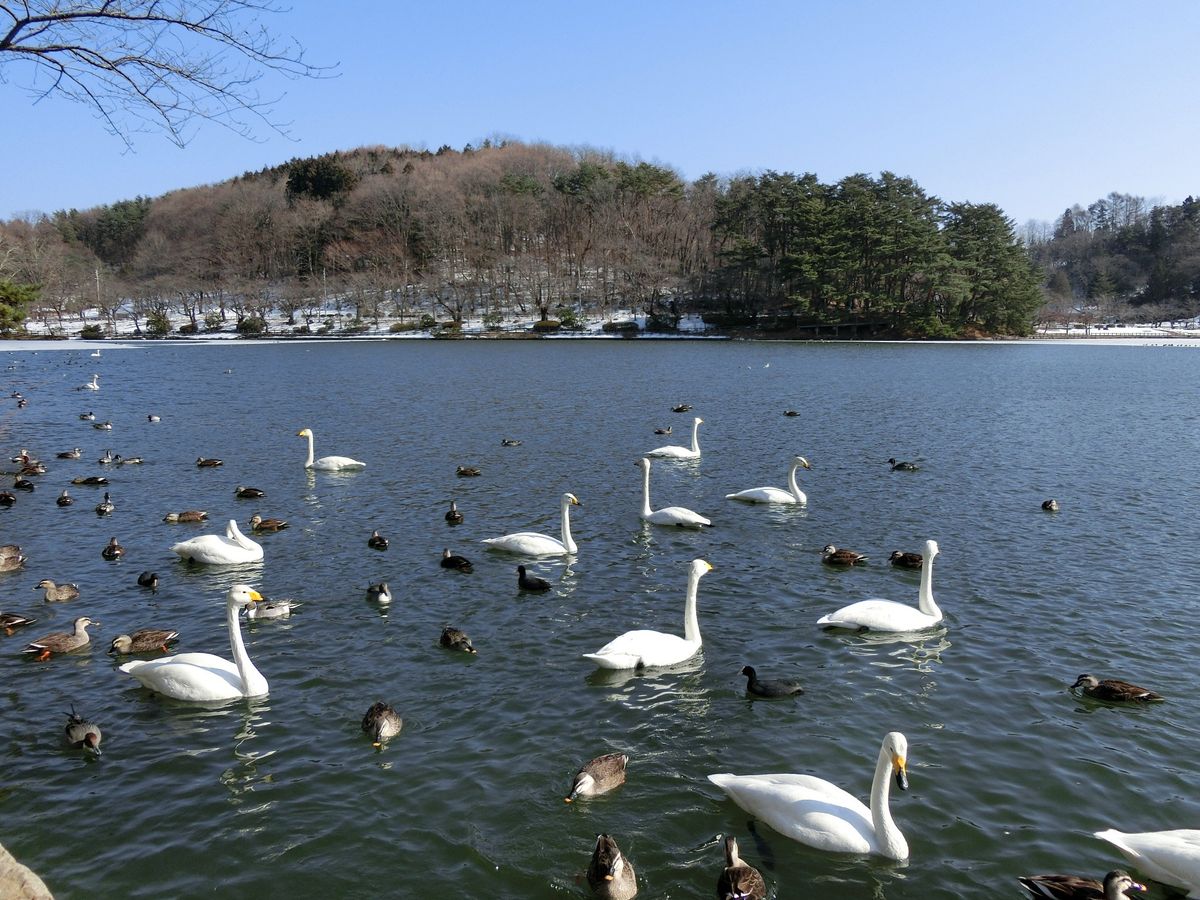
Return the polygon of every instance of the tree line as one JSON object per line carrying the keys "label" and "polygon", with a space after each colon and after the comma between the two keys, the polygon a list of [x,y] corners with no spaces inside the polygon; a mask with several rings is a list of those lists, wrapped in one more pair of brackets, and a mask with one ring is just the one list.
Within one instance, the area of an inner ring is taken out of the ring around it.
{"label": "tree line", "polygon": [[382,317],[460,321],[472,316],[497,325],[515,317],[610,318],[623,308],[645,313],[652,327],[670,330],[686,312],[723,325],[794,327],[855,324],[872,333],[919,337],[1027,334],[1043,301],[1042,277],[1009,220],[996,205],[941,201],[904,176],[856,174],[826,185],[811,174],[776,173],[686,181],[667,166],[622,160],[609,153],[514,142],[484,142],[481,146],[433,151],[378,147],[295,160],[217,184],[93,208],[0,222],[0,285],[37,287],[25,310],[65,330],[84,309],[97,309],[113,324],[122,315],[153,331],[172,315],[185,317],[190,331],[284,314],[296,329],[313,328],[332,305],[359,323]]}

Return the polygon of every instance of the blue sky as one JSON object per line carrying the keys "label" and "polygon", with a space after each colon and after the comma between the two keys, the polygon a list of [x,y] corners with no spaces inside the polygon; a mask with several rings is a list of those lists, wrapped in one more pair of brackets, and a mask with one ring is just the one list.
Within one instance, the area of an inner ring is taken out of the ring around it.
{"label": "blue sky", "polygon": [[365,145],[456,146],[494,136],[610,150],[622,156],[670,165],[689,180],[710,171],[723,175],[765,171],[815,172],[826,183],[856,172],[905,174],[942,199],[997,203],[1015,221],[1052,220],[1073,203],[1087,204],[1114,190],[1172,204],[1199,190],[1196,162],[1200,145],[1196,48],[1200,32],[1200,3],[1189,0],[1136,4],[1114,0],[894,0],[626,2],[591,3],[460,0],[450,3],[296,0],[290,12],[266,18],[275,31],[297,37],[314,63],[338,64],[339,77],[322,81],[265,79],[264,93],[285,93],[275,113],[289,123],[293,141],[264,130],[255,143],[205,123],[184,150],[156,134],[137,135],[133,152],[103,130],[86,109],[63,100],[32,101],[21,88],[29,73],[9,62],[0,71],[1,218],[29,211],[91,206],[220,180],[290,159]]}

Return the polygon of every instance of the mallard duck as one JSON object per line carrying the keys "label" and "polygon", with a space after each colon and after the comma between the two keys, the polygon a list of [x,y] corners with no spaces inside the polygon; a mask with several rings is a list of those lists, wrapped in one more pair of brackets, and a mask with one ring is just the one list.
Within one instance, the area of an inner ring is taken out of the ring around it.
{"label": "mallard duck", "polygon": [[99,486],[107,485],[109,483],[107,478],[103,476],[83,476],[72,479],[71,483],[76,485]]}
{"label": "mallard duck", "polygon": [[56,632],[45,635],[27,644],[22,652],[33,654],[38,661],[43,661],[50,658],[55,653],[63,654],[76,650],[87,645],[91,641],[86,628],[101,624],[85,616],[76,619],[73,624],[73,632]]}
{"label": "mallard duck", "polygon": [[265,497],[265,491],[259,488],[237,485],[234,492],[236,497],[240,499],[256,499]]}
{"label": "mallard duck", "polygon": [[8,637],[18,628],[27,626],[37,621],[14,613],[0,613],[0,627]]}
{"label": "mallard duck", "polygon": [[624,857],[614,839],[603,833],[597,836],[594,850],[587,871],[587,880],[594,894],[602,900],[629,900],[637,894],[636,876],[634,868]]}
{"label": "mallard duck", "polygon": [[65,729],[65,736],[68,743],[74,748],[89,751],[96,756],[101,756],[100,744],[102,739],[101,729],[94,723],[86,720],[75,712],[72,706]]}
{"label": "mallard duck", "polygon": [[115,560],[120,558],[125,554],[125,550],[115,537],[112,537],[106,546],[102,549],[101,554],[104,559],[109,560]]}
{"label": "mallard duck", "polygon": [[104,516],[112,514],[115,510],[115,505],[111,501],[109,493],[105,491],[103,500],[95,507],[95,512],[100,516]]}
{"label": "mallard duck", "polygon": [[501,446],[508,447],[517,447],[522,445],[522,441],[518,439],[504,438],[501,442]]}
{"label": "mallard duck", "polygon": [[1050,874],[1018,877],[1018,881],[1032,896],[1041,900],[1126,900],[1129,891],[1146,891],[1146,886],[1135,881],[1125,871],[1113,870],[1106,874],[1102,883],[1094,879],[1070,875]]}
{"label": "mallard duck", "polygon": [[676,413],[685,413],[691,411],[693,408],[691,404],[682,403],[672,407],[672,411]]}
{"label": "mallard duck", "polygon": [[848,549],[840,549],[831,544],[824,546],[822,553],[822,562],[834,566],[851,566],[866,562],[869,557]]}
{"label": "mallard duck", "polygon": [[537,576],[528,574],[524,565],[517,565],[518,579],[518,589],[531,592],[542,592],[549,591],[552,587],[551,583],[545,579]]}
{"label": "mallard duck", "polygon": [[472,477],[479,476],[482,474],[479,468],[472,466],[460,466],[462,465],[456,467],[456,475],[459,477]]}
{"label": "mallard duck", "polygon": [[45,474],[47,470],[46,466],[39,461],[35,460],[22,465],[19,471],[19,475],[38,475]]}
{"label": "mallard duck", "polygon": [[68,490],[64,489],[56,500],[56,504],[61,507],[69,506],[74,503],[74,498],[70,496]]}
{"label": "mallard duck", "polygon": [[887,459],[892,471],[917,471],[920,467],[912,462],[902,461],[897,461],[894,457]]}
{"label": "mallard duck", "polygon": [[392,706],[381,701],[373,704],[364,715],[362,721],[362,731],[371,736],[374,747],[379,748],[386,741],[400,733],[404,721]]}
{"label": "mallard duck", "polygon": [[169,644],[177,641],[179,636],[178,631],[162,629],[141,629],[129,634],[121,634],[113,639],[108,652],[124,655],[157,652],[169,652]]}
{"label": "mallard duck", "polygon": [[461,524],[464,520],[464,516],[457,508],[455,500],[451,500],[449,509],[445,515],[445,520],[448,524],[453,525]]}
{"label": "mallard duck", "polygon": [[1112,702],[1155,702],[1165,700],[1160,694],[1122,680],[1112,679],[1101,680],[1090,674],[1081,674],[1072,686],[1072,690],[1078,689],[1084,694],[1092,698]]}
{"label": "mallard duck", "polygon": [[62,459],[80,459],[82,454],[81,448],[75,447],[70,450],[57,453],[57,458]]}
{"label": "mallard duck", "polygon": [[204,468],[215,468],[223,465],[223,460],[216,458],[212,458],[198,457],[195,463],[197,467]]}
{"label": "mallard duck", "polygon": [[717,884],[717,897],[721,900],[766,900],[766,887],[763,877],[759,871],[741,860],[736,839],[732,836],[726,836],[724,842],[725,856],[726,862]]}
{"label": "mallard duck", "polygon": [[758,679],[755,668],[748,665],[742,668],[741,674],[747,676],[746,692],[754,697],[772,699],[780,698],[804,693],[802,686],[798,682],[783,680],[772,680],[762,681]]}
{"label": "mallard duck", "polygon": [[439,646],[452,650],[473,654],[477,653],[469,636],[463,630],[450,626],[446,626],[441,633],[439,640]]}
{"label": "mallard duck", "polygon": [[1041,509],[1048,512],[1056,512],[1060,509],[1058,501],[1055,499],[1047,499],[1041,503]]}
{"label": "mallard duck", "polygon": [[201,522],[206,520],[208,516],[207,511],[193,510],[185,510],[177,513],[172,512],[165,515],[162,521],[170,523],[188,523]]}
{"label": "mallard duck", "polygon": [[378,530],[373,530],[371,535],[368,539],[367,544],[370,548],[382,551],[387,549],[389,545],[388,539],[380,534]]}
{"label": "mallard duck", "polygon": [[137,583],[140,587],[147,588],[156,593],[159,582],[159,578],[156,573],[148,571],[144,571],[137,577]]}
{"label": "mallard duck", "polygon": [[445,548],[440,562],[441,567],[450,569],[454,569],[465,573],[469,573],[473,572],[473,567],[471,562],[463,556],[451,553],[448,548]]}
{"label": "mallard duck", "polygon": [[913,552],[906,552],[897,550],[892,552],[889,558],[890,564],[897,567],[912,569],[918,569],[922,568],[924,558],[922,554]]}
{"label": "mallard duck", "polygon": [[8,491],[0,491],[0,507],[4,507],[6,508],[14,506],[16,501],[16,496],[12,493]]}
{"label": "mallard duck", "polygon": [[44,602],[62,602],[76,599],[80,594],[79,588],[73,583],[58,584],[49,579],[43,579],[32,589],[44,591]]}
{"label": "mallard duck", "polygon": [[285,529],[289,527],[289,523],[284,520],[276,518],[264,518],[256,514],[249,519],[249,524],[253,532],[276,532]]}
{"label": "mallard duck", "polygon": [[626,782],[626,769],[629,759],[628,755],[621,753],[608,753],[595,758],[583,765],[574,776],[569,794],[564,798],[565,802],[570,803],[577,799],[594,797],[609,792]]}
{"label": "mallard duck", "polygon": [[366,591],[367,599],[382,605],[388,605],[392,600],[392,595],[387,582],[382,582],[369,585]]}

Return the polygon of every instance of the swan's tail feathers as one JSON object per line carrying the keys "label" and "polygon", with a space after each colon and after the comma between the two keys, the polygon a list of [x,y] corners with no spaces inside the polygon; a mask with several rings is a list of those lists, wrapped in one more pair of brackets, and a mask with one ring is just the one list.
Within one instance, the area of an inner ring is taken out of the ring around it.
{"label": "swan's tail feathers", "polygon": [[844,624],[835,618],[835,614],[828,614],[818,619],[817,624],[821,626],[838,627],[844,626]]}
{"label": "swan's tail feathers", "polygon": [[728,793],[733,779],[737,777],[731,773],[720,773],[716,774],[711,774],[707,776],[708,780]]}
{"label": "swan's tail feathers", "polygon": [[599,668],[616,670],[637,669],[641,663],[641,657],[630,654],[596,654],[583,654],[583,658],[590,660]]}
{"label": "swan's tail feathers", "polygon": [[1100,839],[1111,843],[1132,859],[1138,855],[1137,851],[1124,842],[1124,834],[1114,829],[1094,832],[1094,836]]}

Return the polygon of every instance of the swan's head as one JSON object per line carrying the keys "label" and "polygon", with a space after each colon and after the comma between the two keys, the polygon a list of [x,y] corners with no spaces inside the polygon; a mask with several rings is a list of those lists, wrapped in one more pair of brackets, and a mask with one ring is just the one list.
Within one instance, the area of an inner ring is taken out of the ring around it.
{"label": "swan's head", "polygon": [[926,559],[931,561],[940,552],[937,542],[931,539],[925,542],[925,555]]}
{"label": "swan's head", "polygon": [[713,566],[703,559],[694,559],[691,564],[690,570],[693,575],[697,577],[703,576],[713,569]]}
{"label": "swan's head", "polygon": [[309,428],[305,428],[297,432],[297,436],[310,438],[314,436],[312,432]]}
{"label": "swan's head", "polygon": [[883,749],[890,759],[895,780],[898,790],[908,790],[908,783],[906,771],[907,741],[904,735],[899,732],[890,732],[884,738]]}
{"label": "swan's head", "polygon": [[248,607],[263,600],[261,594],[249,586],[244,584],[235,584],[230,589],[227,596],[228,603],[239,608],[239,609]]}
{"label": "swan's head", "polygon": [[643,470],[648,470],[651,464],[649,458],[643,457],[635,462],[635,466],[640,468]]}
{"label": "swan's head", "polygon": [[801,456],[795,456],[792,461],[794,465],[808,469],[812,468],[807,459]]}
{"label": "swan's head", "polygon": [[695,417],[693,422],[694,426],[698,425],[703,423],[705,421],[703,419],[699,417]]}
{"label": "swan's head", "polygon": [[573,505],[582,506],[581,501],[573,494],[568,492],[563,494],[563,500],[567,502],[568,504]]}

